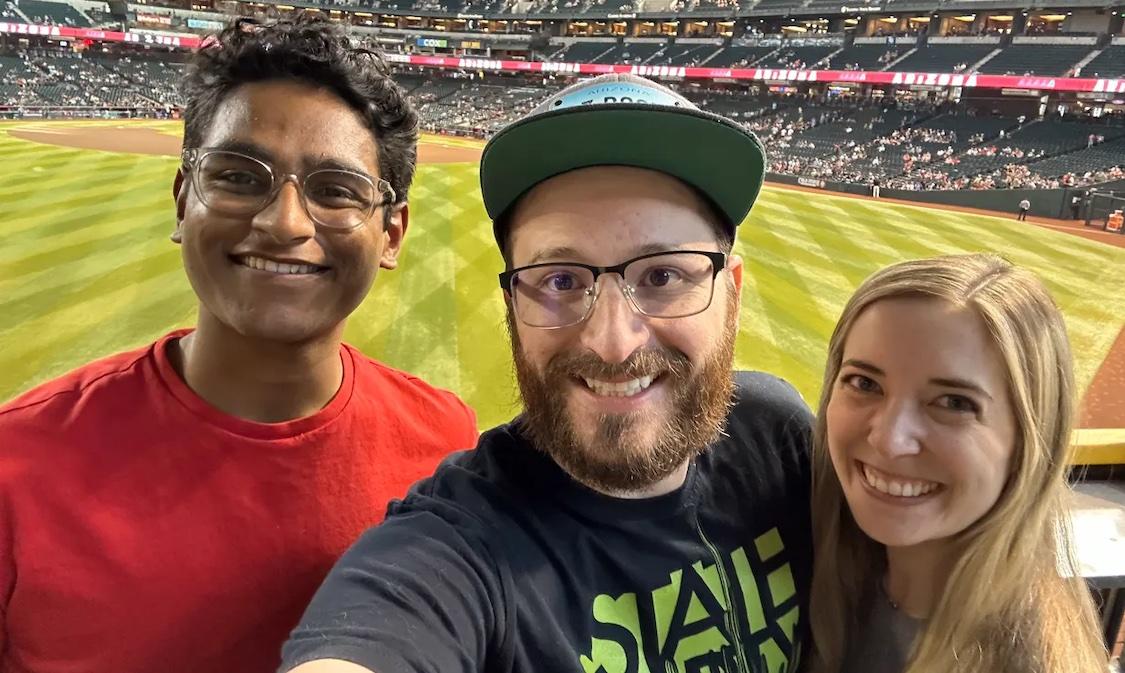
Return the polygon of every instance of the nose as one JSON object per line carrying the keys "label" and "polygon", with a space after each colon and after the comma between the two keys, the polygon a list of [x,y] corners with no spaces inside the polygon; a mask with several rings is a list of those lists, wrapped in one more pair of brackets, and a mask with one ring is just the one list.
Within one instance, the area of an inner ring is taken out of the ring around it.
{"label": "nose", "polygon": [[625,295],[623,283],[617,275],[606,275],[599,279],[600,286],[591,314],[581,325],[580,343],[609,364],[617,364],[623,362],[639,348],[647,344],[651,337],[651,330],[646,318],[635,310]]}
{"label": "nose", "polygon": [[916,404],[904,401],[900,402],[889,401],[872,417],[868,443],[876,450],[888,458],[894,458],[919,454],[922,445],[923,425],[921,413]]}
{"label": "nose", "polygon": [[302,241],[315,236],[316,230],[315,224],[309,216],[302,202],[300,191],[295,180],[286,178],[283,182],[272,200],[253,218],[252,225],[268,235],[279,243],[288,244]]}

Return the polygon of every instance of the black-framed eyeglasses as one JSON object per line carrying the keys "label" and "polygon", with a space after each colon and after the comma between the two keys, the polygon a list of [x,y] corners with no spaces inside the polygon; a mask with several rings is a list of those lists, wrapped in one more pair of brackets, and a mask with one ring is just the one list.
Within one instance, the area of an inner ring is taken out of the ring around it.
{"label": "black-framed eyeglasses", "polygon": [[591,314],[599,293],[598,278],[605,274],[617,274],[621,279],[620,287],[629,304],[639,313],[653,318],[683,318],[703,312],[711,305],[715,280],[727,263],[727,255],[720,252],[687,250],[662,252],[643,255],[612,266],[602,267],[578,263],[540,263],[505,271],[499,275],[500,286],[511,295],[515,315],[527,326],[545,329],[557,329],[581,323]]}
{"label": "black-framed eyeglasses", "polygon": [[304,209],[313,222],[328,229],[351,230],[365,224],[379,207],[395,203],[395,191],[386,180],[373,178],[362,173],[338,169],[320,169],[301,176],[277,173],[272,166],[262,160],[237,152],[212,148],[190,148],[183,151],[182,160],[190,176],[195,194],[206,207],[218,213],[234,216],[254,216],[271,203],[286,181],[292,181],[297,186]]}

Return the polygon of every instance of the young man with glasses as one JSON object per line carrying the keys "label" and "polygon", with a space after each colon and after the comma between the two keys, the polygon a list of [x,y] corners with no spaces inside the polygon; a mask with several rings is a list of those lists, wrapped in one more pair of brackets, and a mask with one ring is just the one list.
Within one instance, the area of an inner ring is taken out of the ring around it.
{"label": "young man with glasses", "polygon": [[766,158],[755,136],[727,119],[700,111],[678,94],[641,78],[613,74],[565,89],[492,138],[480,165],[483,195],[507,269],[501,276],[524,415],[483,435],[476,450],[452,458],[391,508],[383,525],[366,533],[329,575],[284,651],[283,671],[298,673],[533,673],[608,672],[753,673],[796,671],[805,640],[811,549],[808,496],[810,412],[790,385],[766,374],[732,373],[743,265],[731,251],[737,225],[746,217],[760,190]]}
{"label": "young man with glasses", "polygon": [[265,26],[239,22],[194,56],[186,75],[185,150],[175,179],[176,241],[200,307],[195,329],[174,331],[148,347],[91,364],[0,407],[0,671],[39,673],[98,671],[121,673],[265,672],[277,669],[282,644],[330,567],[362,531],[382,518],[388,499],[401,496],[450,452],[476,444],[475,415],[454,396],[376,362],[341,342],[345,321],[371,288],[377,269],[393,269],[408,222],[407,197],[416,157],[417,117],[378,55],[356,48],[331,23],[302,17]]}

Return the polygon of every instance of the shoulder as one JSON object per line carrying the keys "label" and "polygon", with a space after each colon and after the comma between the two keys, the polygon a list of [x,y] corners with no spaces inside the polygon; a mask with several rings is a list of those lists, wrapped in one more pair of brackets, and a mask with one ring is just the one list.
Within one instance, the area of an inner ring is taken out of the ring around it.
{"label": "shoulder", "polygon": [[0,432],[9,432],[29,421],[42,425],[60,422],[66,417],[87,412],[97,407],[98,402],[119,402],[124,390],[143,387],[146,378],[145,365],[152,357],[155,343],[139,349],[120,353],[95,361],[36,387],[0,406]]}
{"label": "shoulder", "polygon": [[776,376],[762,372],[734,371],[735,391],[732,410],[730,415],[731,420],[759,424],[792,424],[799,428],[804,427],[811,427],[813,416],[808,406],[799,393],[790,383]]}
{"label": "shoulder", "polygon": [[541,464],[543,457],[523,440],[512,423],[491,429],[480,436],[474,449],[454,452],[445,458],[431,476],[413,484],[404,500],[392,502],[388,509],[387,520],[424,511],[435,515],[462,530],[493,528],[518,506],[513,503],[514,494],[521,492],[528,480],[537,479],[545,469]]}
{"label": "shoulder", "polygon": [[385,394],[393,394],[400,409],[405,401],[411,412],[427,417],[443,418],[447,423],[449,414],[458,414],[467,417],[475,429],[475,414],[455,393],[432,385],[415,375],[389,366],[367,356],[351,345],[344,344],[354,363],[357,387],[369,389],[374,388]]}
{"label": "shoulder", "polygon": [[534,467],[528,464],[535,453],[516,432],[514,424],[507,424],[496,427],[481,434],[474,449],[452,452],[440,464],[432,476],[420,481],[411,488],[406,500],[410,504],[411,499],[420,500],[434,499],[456,501],[471,493],[496,492],[504,490],[513,484],[513,478],[516,474]]}
{"label": "shoulder", "polygon": [[775,376],[759,372],[735,372],[736,391],[721,441],[717,443],[712,459],[744,472],[755,473],[764,480],[771,476],[781,483],[796,477],[804,481],[810,472],[810,455],[813,426],[813,415],[796,389],[789,383]]}

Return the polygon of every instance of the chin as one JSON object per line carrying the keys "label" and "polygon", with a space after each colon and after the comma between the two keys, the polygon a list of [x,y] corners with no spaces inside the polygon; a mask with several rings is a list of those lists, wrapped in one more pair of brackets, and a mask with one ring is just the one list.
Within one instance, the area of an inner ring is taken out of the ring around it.
{"label": "chin", "polygon": [[911,547],[928,541],[933,538],[926,530],[908,521],[901,522],[879,521],[865,521],[860,518],[856,518],[857,524],[866,535],[874,541],[887,547]]}
{"label": "chin", "polygon": [[242,319],[228,323],[239,334],[248,339],[291,344],[307,342],[328,333],[331,329],[325,329],[319,324],[306,319],[298,320],[293,316],[281,316],[259,315],[249,319]]}

